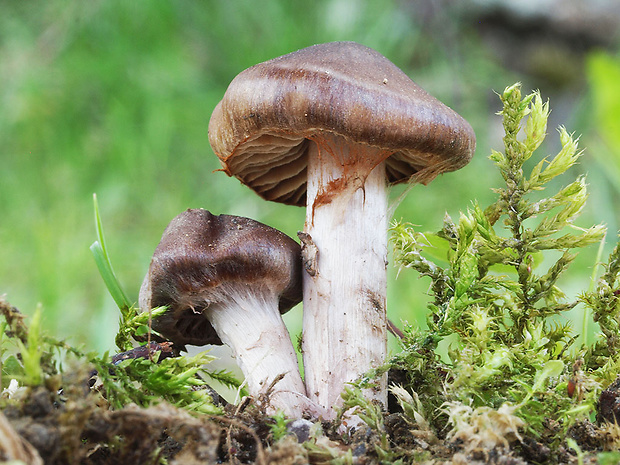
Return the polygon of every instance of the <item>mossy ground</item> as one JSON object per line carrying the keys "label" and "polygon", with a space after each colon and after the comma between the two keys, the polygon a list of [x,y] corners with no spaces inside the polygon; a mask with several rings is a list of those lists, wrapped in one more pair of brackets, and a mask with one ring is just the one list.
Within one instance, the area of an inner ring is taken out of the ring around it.
{"label": "mossy ground", "polygon": [[[0,443],[0,459],[8,461],[18,459],[26,463],[102,465],[119,463],[136,464],[252,463],[289,464],[405,463],[448,464],[484,463],[503,464],[547,463],[558,464],[607,463],[601,453],[614,447],[620,439],[620,429],[609,423],[594,424],[588,421],[576,422],[567,433],[579,452],[565,444],[559,447],[545,441],[557,439],[554,429],[561,428],[552,421],[547,422],[548,435],[539,437],[526,434],[519,436],[505,434],[506,442],[480,441],[472,447],[471,438],[450,439],[443,431],[435,433],[413,424],[394,396],[390,396],[389,411],[381,411],[381,430],[365,426],[348,437],[335,433],[335,425],[327,423],[304,424],[300,433],[291,428],[286,428],[282,419],[265,416],[260,407],[260,399],[248,399],[237,406],[225,405],[218,415],[194,414],[163,401],[144,408],[131,403],[119,409],[112,408],[100,389],[89,387],[92,366],[87,359],[76,358],[64,368],[62,374],[44,373],[44,381],[40,386],[22,387],[10,395],[5,390],[0,401],[4,415],[13,431],[2,430],[4,438]],[[11,457],[8,442],[26,441],[36,450],[29,456]],[[16,311],[7,302],[2,302],[3,313]],[[400,374],[397,370],[390,372],[391,381],[398,382]],[[489,434],[480,429],[471,434]],[[609,460],[618,459],[618,455],[608,456]]]}

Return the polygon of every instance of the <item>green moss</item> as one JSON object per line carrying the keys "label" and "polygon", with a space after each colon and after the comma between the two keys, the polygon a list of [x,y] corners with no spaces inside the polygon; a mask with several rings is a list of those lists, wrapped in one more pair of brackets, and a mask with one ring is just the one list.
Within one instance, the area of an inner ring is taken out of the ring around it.
{"label": "green moss", "polygon": [[[614,250],[597,290],[581,296],[601,327],[603,337],[592,346],[580,346],[575,343],[580,328],[574,328],[563,315],[580,302],[568,299],[558,285],[558,280],[575,259],[577,250],[603,240],[605,230],[602,224],[583,229],[575,225],[588,197],[585,178],[579,177],[552,194],[545,191],[550,181],[566,173],[581,156],[578,140],[564,128],[558,128],[561,149],[554,157],[538,159],[528,173],[525,167],[545,139],[549,106],[537,92],[522,97],[520,84],[509,87],[501,94],[504,133],[504,151],[493,151],[491,157],[505,183],[496,189],[497,199],[484,209],[475,202],[456,221],[446,215],[442,229],[434,233],[416,231],[411,225],[401,222],[391,225],[396,261],[402,269],[412,269],[431,280],[432,302],[428,305],[427,330],[408,328],[402,343],[403,351],[392,359],[393,365],[405,371],[409,382],[405,388],[420,395],[422,407],[438,432],[452,424],[452,436],[462,438],[461,431],[488,415],[488,409],[505,414],[502,421],[523,426],[528,434],[538,437],[549,434],[544,423],[554,420],[562,425],[550,441],[557,445],[560,435],[577,420],[593,415],[603,379],[610,381],[618,366],[618,328],[620,317],[617,301],[619,293],[620,249]],[[578,394],[568,395],[567,386],[579,379]],[[448,345],[447,354],[440,358],[438,348]],[[459,419],[455,417],[457,411],[468,412]]]}

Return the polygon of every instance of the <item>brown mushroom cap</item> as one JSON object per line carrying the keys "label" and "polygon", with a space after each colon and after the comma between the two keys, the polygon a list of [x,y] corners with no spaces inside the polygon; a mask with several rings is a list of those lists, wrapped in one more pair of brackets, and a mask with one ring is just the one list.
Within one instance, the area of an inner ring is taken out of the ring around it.
{"label": "brown mushroom cap", "polygon": [[458,114],[425,92],[388,59],[372,49],[354,42],[335,42],[312,46],[256,65],[240,73],[231,83],[222,100],[214,110],[209,125],[210,142],[226,173],[235,176],[265,199],[298,206],[305,206],[307,154],[311,139],[325,132],[339,135],[352,142],[380,148],[391,154],[386,161],[387,182],[393,184],[414,180],[425,184],[441,173],[458,169],[468,163],[475,149],[475,135],[470,125]]}
{"label": "brown mushroom cap", "polygon": [[178,346],[214,344],[221,345],[221,341],[211,324],[201,312],[211,305],[216,305],[230,298],[230,292],[267,293],[278,296],[280,313],[284,313],[302,300],[301,247],[291,238],[277,230],[251,219],[228,215],[214,215],[204,209],[189,209],[173,219],[164,231],[162,238],[154,253],[151,263],[140,292],[140,305],[143,310],[164,306],[170,307],[167,312],[153,321],[153,328]]}

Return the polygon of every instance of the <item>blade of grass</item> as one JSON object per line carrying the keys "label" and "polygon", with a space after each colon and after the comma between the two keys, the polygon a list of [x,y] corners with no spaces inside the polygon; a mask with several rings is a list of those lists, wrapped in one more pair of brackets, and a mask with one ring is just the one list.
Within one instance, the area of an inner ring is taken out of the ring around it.
{"label": "blade of grass", "polygon": [[[604,248],[606,241],[606,235],[604,235],[600,242],[595,261],[592,271],[588,291],[590,293],[594,292],[597,282],[597,278],[599,267],[600,267]],[[591,308],[585,307],[583,313],[581,333],[583,338],[583,345],[587,347],[589,344],[589,323],[591,316]]]}
{"label": "blade of grass", "polygon": [[97,233],[97,240],[89,247],[93,255],[99,272],[110,294],[121,311],[123,312],[132,307],[118,280],[114,271],[106,248],[102,224],[96,194],[93,194],[96,227]]}

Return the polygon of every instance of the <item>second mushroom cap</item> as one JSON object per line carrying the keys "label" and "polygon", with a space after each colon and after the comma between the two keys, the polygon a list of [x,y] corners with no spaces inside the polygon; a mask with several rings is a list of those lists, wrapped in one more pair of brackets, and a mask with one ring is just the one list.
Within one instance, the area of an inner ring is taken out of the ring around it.
{"label": "second mushroom cap", "polygon": [[301,280],[301,248],[294,240],[277,230],[251,219],[229,215],[214,215],[203,209],[188,209],[173,219],[166,228],[152,258],[151,264],[140,291],[140,307],[145,310],[161,306],[169,306],[168,312],[153,322],[154,329],[181,347],[185,345],[223,344],[204,314],[203,310],[228,298],[226,294],[231,286],[268,287],[279,297],[279,310],[283,314],[302,300]]}

